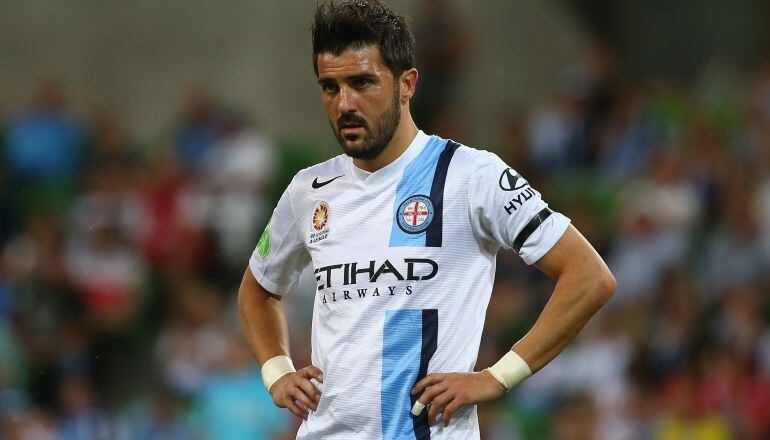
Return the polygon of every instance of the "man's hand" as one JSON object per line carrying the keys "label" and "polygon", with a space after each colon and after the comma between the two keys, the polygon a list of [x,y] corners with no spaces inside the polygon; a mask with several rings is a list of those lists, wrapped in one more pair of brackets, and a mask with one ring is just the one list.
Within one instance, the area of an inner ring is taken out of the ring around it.
{"label": "man's hand", "polygon": [[276,406],[289,409],[296,416],[306,420],[308,415],[308,409],[315,411],[320,400],[320,392],[310,380],[311,378],[315,378],[318,382],[323,383],[323,373],[316,367],[311,365],[296,372],[287,374],[282,377],[275,382],[269,391]]}
{"label": "man's hand", "polygon": [[443,411],[443,422],[445,427],[449,425],[452,415],[462,406],[480,403],[497,399],[504,394],[505,388],[487,371],[467,373],[436,373],[428,375],[417,383],[412,390],[412,395],[420,395],[417,401],[426,406],[430,404],[428,415],[429,426],[435,425],[437,415]]}

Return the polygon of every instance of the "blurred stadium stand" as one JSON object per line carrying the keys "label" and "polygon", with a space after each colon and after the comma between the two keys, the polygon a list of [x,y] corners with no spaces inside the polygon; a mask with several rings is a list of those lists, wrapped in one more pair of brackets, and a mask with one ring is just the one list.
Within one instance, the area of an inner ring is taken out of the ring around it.
{"label": "blurred stadium stand", "polygon": [[[234,303],[240,276],[276,200],[295,171],[338,152],[324,116],[312,72],[308,29],[315,2],[187,1],[183,9],[170,0],[112,3],[4,0],[0,22],[0,439],[292,439],[299,422],[272,404],[238,327]],[[633,1],[487,1],[399,1],[390,3],[411,15],[424,68],[415,104],[420,128],[498,153],[527,178],[555,208],[567,214],[608,261],[620,285],[614,299],[560,357],[500,401],[479,407],[484,439],[770,439],[770,70],[767,27],[757,24],[767,11],[765,2],[656,2],[653,9]],[[478,366],[488,366],[529,328],[548,297],[552,283],[513,255],[501,253]],[[299,291],[287,298],[295,363],[308,364],[312,277],[305,277]],[[449,56],[436,60],[429,55],[444,50]]]}

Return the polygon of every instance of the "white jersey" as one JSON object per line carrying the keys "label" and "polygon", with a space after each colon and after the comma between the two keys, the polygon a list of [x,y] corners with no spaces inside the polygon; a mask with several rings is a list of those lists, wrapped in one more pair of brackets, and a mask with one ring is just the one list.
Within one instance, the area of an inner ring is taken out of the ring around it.
{"label": "white jersey", "polygon": [[550,210],[537,191],[495,155],[419,132],[406,151],[395,161],[372,174],[356,168],[349,157],[342,155],[299,172],[282,196],[249,264],[255,278],[266,290],[279,295],[293,290],[304,267],[312,263],[318,288],[313,294],[312,363],[324,372],[320,403],[298,430],[297,439],[476,439],[480,437],[475,405],[459,410],[447,428],[428,427],[426,410],[416,419],[410,412],[415,399],[409,395],[414,384],[428,374],[439,372],[473,372],[494,279],[496,253],[501,247],[515,250],[527,264],[532,264],[549,251],[568,227],[569,219]]}

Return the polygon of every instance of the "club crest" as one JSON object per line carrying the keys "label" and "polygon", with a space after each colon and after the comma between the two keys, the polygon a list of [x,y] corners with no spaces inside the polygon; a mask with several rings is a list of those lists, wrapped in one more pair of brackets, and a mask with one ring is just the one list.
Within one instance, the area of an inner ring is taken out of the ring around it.
{"label": "club crest", "polygon": [[397,223],[402,231],[411,234],[417,234],[425,231],[430,225],[433,219],[435,211],[432,203],[429,197],[424,195],[414,195],[404,200],[399,206],[396,215]]}

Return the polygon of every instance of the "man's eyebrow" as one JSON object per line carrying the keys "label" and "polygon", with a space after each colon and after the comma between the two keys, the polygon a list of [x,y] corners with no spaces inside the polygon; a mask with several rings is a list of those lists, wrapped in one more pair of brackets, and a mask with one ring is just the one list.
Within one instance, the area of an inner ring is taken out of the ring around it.
{"label": "man's eyebrow", "polygon": [[351,80],[372,79],[376,79],[377,75],[370,73],[363,73],[361,74],[352,75],[345,78],[349,81]]}
{"label": "man's eyebrow", "polygon": [[[360,73],[362,74],[357,74],[344,77],[344,81],[363,80],[361,79],[368,80],[372,80],[377,79],[377,75],[370,73]],[[321,85],[328,84],[332,84],[338,82],[333,78],[324,77],[317,80],[317,83]]]}

